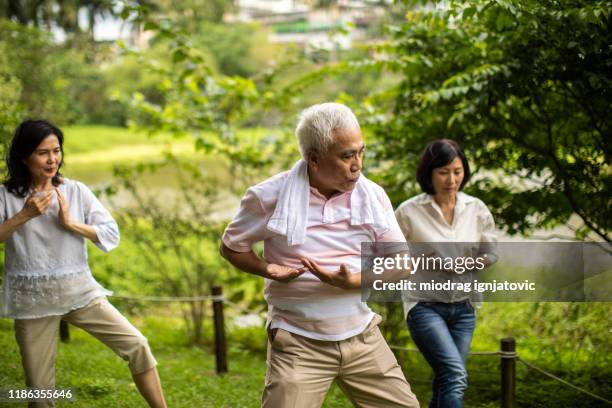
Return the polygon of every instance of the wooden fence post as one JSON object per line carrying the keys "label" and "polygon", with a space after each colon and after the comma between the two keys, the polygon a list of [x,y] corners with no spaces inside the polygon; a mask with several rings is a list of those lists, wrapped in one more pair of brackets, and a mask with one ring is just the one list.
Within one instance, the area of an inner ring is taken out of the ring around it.
{"label": "wooden fence post", "polygon": [[69,328],[68,324],[65,320],[60,320],[60,325],[59,329],[60,333],[60,340],[65,343],[68,343],[70,339]]}
{"label": "wooden fence post", "polygon": [[[216,370],[217,374],[220,374],[228,372],[226,339],[224,327],[223,300],[221,299],[215,299],[213,302],[213,314],[214,320],[215,340]],[[223,295],[221,286],[212,286],[212,295],[221,297]]]}
{"label": "wooden fence post", "polygon": [[502,395],[501,408],[516,408],[515,391],[516,382],[515,371],[516,352],[515,341],[513,337],[501,339],[501,381]]}

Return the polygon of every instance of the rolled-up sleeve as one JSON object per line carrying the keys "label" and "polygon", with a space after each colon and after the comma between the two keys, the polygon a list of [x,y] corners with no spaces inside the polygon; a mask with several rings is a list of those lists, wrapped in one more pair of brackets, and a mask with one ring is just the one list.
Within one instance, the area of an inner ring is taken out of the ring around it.
{"label": "rolled-up sleeve", "polygon": [[242,199],[240,205],[238,212],[225,230],[222,239],[223,243],[232,250],[238,252],[249,252],[254,244],[265,239],[267,232],[266,225],[269,217],[260,200],[252,188],[249,188]]}
{"label": "rolled-up sleeve", "polygon": [[387,195],[383,192],[379,199],[383,208],[388,227],[388,228],[383,234],[375,234],[375,238],[374,253],[378,256],[389,256],[401,253],[406,253],[409,249],[404,236],[397,221],[391,202]]}
{"label": "rolled-up sleeve", "polygon": [[395,212],[395,216],[399,226],[403,234],[403,235],[407,240],[411,238],[411,233],[410,220],[408,216],[404,213],[403,208],[404,207],[399,207]]}
{"label": "rolled-up sleeve", "polygon": [[384,192],[380,198],[380,199],[388,225],[389,226],[388,230],[381,234],[376,236],[376,242],[398,242],[405,243],[406,240],[399,225],[393,209],[393,207],[387,195]]}
{"label": "rolled-up sleeve", "polygon": [[118,225],[110,213],[101,203],[89,188],[83,184],[79,182],[79,190],[81,191],[84,208],[84,223],[91,226],[96,230],[97,240],[94,244],[104,252],[109,252],[118,246],[120,241],[120,235]]}
{"label": "rolled-up sleeve", "polygon": [[479,254],[486,254],[489,258],[491,263],[495,263],[498,259],[497,246],[497,233],[493,216],[488,208],[484,203],[479,201],[478,221],[481,232],[480,247]]}

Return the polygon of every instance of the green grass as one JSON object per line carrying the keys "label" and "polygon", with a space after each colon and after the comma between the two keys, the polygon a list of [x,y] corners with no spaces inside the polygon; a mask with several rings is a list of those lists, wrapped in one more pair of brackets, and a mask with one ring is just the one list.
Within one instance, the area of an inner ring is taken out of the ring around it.
{"label": "green grass", "polygon": [[93,152],[100,152],[120,146],[151,145],[161,145],[169,137],[151,137],[143,132],[134,132],[125,128],[97,125],[83,125],[79,126],[68,126],[63,129],[65,144],[65,151],[68,156],[72,155]]}
{"label": "green grass", "polygon": [[[527,303],[487,303],[478,313],[478,320],[472,346],[472,351],[497,351],[501,337],[515,336],[518,354],[524,359],[570,382],[609,399],[612,395],[612,370],[609,335],[611,303],[551,303],[538,305]],[[130,320],[147,336],[160,364],[159,369],[171,407],[258,407],[265,373],[265,332],[263,328],[237,329],[231,325],[233,308],[228,307],[226,321],[228,328],[229,374],[220,378],[215,375],[210,317],[205,322],[205,347],[190,347],[177,305],[160,309],[145,303],[139,308],[115,301],[120,310],[139,311],[145,315],[130,316]],[[69,407],[140,407],[142,402],[131,381],[126,364],[96,340],[79,330],[72,329],[72,343],[60,345],[58,361],[58,386],[75,388],[79,400]],[[553,407],[602,407],[598,401],[531,370],[517,362],[517,401],[520,408]],[[469,386],[465,396],[465,408],[499,407],[500,389],[500,358],[496,356],[470,356],[468,360]],[[23,379],[17,348],[13,337],[11,320],[0,320],[0,388],[22,387]],[[431,370],[419,352],[395,351],[414,392],[425,407],[430,394]],[[352,406],[336,386],[328,394],[324,408],[340,408]],[[401,330],[407,340],[393,342],[400,346],[415,347],[408,337],[407,331],[402,325]],[[130,255],[125,257],[133,261],[137,257]],[[109,286],[121,293],[121,288]],[[129,275],[123,279],[129,282]]]}
{"label": "green grass", "polygon": [[[161,134],[150,136],[142,132],[137,132],[124,128],[104,126],[88,125],[84,126],[68,126],[63,129],[65,138],[65,167],[61,170],[66,177],[82,181],[93,187],[109,185],[113,179],[113,167],[117,165],[131,165],[151,161],[161,161],[168,150],[182,158],[186,158],[200,164],[209,176],[219,179],[219,185],[229,185],[232,176],[228,171],[227,160],[217,155],[203,153],[195,150],[194,139],[188,136],[175,138],[168,134]],[[157,189],[171,187],[176,180],[175,175],[166,170],[147,175],[146,179]],[[238,134],[241,140],[258,141],[265,145],[267,136],[274,132],[265,128],[239,129]],[[204,138],[216,138],[212,133],[204,133]]]}
{"label": "green grass", "polygon": [[[263,328],[235,329],[228,317],[229,374],[216,376],[210,321],[205,322],[205,345],[201,348],[188,345],[182,320],[173,316],[174,308],[160,309],[148,309],[145,316],[133,316],[129,319],[147,336],[159,363],[159,370],[170,407],[258,407],[265,377],[265,332]],[[69,407],[142,407],[143,403],[131,379],[126,363],[91,336],[71,326],[71,343],[59,345],[57,364],[57,387],[74,388],[78,401],[58,405]],[[517,399],[519,407],[601,407],[600,403],[517,363]],[[472,356],[468,359],[469,387],[465,397],[465,406],[480,408],[499,406],[499,356]],[[564,369],[555,366],[541,356],[539,361],[532,351],[538,347],[533,344],[522,344],[519,339],[518,353],[529,361],[569,381],[596,393],[609,398],[611,393],[609,365],[590,369],[583,364],[566,365]],[[10,320],[0,319],[0,388],[23,387],[23,375]],[[413,390],[424,407],[430,395],[431,371],[420,353],[404,353],[397,354]],[[477,331],[473,350],[495,350],[499,337],[486,338],[492,317],[502,309],[493,306]],[[348,408],[352,405],[335,384],[326,397],[324,408]]]}
{"label": "green grass", "polygon": [[[113,161],[118,158],[125,159],[121,156],[134,157],[145,156],[151,153],[155,147],[163,148],[169,142],[173,145],[178,146],[179,150],[186,150],[193,151],[194,139],[188,136],[178,138],[166,133],[151,135],[141,131],[135,131],[127,128],[98,125],[83,125],[79,126],[68,126],[63,128],[64,136],[65,152],[68,157],[91,154],[99,161]],[[258,140],[265,138],[274,131],[269,129],[261,128],[247,128],[238,130],[238,135],[241,139]],[[204,132],[201,137],[208,139],[216,137],[210,132]],[[107,155],[106,152],[115,152],[119,155]]]}
{"label": "green grass", "polygon": [[[65,166],[62,171],[67,177],[79,180],[91,185],[102,185],[111,183],[114,165],[125,165],[152,160],[161,160],[164,152],[169,150],[182,157],[196,157],[193,141],[187,138],[173,139],[167,135],[149,136],[142,132],[138,133],[124,128],[87,125],[89,126],[73,126],[64,128],[65,144]],[[219,161],[197,155],[199,160],[211,167],[218,167]],[[149,177],[157,182],[162,183],[172,179],[172,175],[166,178],[157,174]]]}
{"label": "green grass", "polygon": [[[500,349],[500,339],[507,337],[515,337],[518,355],[526,361],[574,384],[608,399],[612,398],[612,345],[609,335],[611,329],[609,316],[612,311],[612,303],[519,303],[487,303],[478,311],[476,327],[471,347],[471,351],[496,351]],[[603,407],[601,402],[527,368],[520,362],[516,362],[517,394],[517,407]],[[469,386],[464,399],[464,407],[498,407],[500,403],[500,356],[470,355],[468,359],[467,366]],[[395,351],[416,394],[424,406],[431,394],[429,382],[432,372],[419,352]],[[401,321],[393,314],[382,324],[398,326],[403,340],[394,340],[395,345],[416,349]],[[376,304],[377,310],[384,315],[387,305]]]}
{"label": "green grass", "polygon": [[[202,348],[187,346],[181,319],[150,317],[129,319],[148,337],[158,363],[158,367],[169,407],[215,407],[259,407],[265,375],[265,354],[261,352],[265,344],[264,329],[257,329],[257,339],[249,338],[259,344],[259,353],[230,343],[229,362],[229,374],[216,376],[214,356],[209,347]],[[58,404],[58,406],[77,408],[142,407],[144,403],[132,382],[126,363],[94,338],[81,330],[71,326],[71,343],[59,345],[56,367],[56,388],[72,388],[76,396],[76,402]],[[0,318],[0,368],[0,388],[14,388],[23,387],[23,377],[18,350],[13,334],[12,321]],[[347,408],[352,406],[335,385],[326,398],[325,408]]]}

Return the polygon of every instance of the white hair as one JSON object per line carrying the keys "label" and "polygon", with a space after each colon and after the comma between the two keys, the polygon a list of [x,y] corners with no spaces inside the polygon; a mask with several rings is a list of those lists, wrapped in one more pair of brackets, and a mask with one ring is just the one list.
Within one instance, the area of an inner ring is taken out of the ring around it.
{"label": "white hair", "polygon": [[333,142],[333,131],[339,129],[359,128],[359,124],[354,114],[351,109],[344,105],[336,103],[324,103],[314,105],[302,111],[295,132],[302,157],[306,160],[308,152],[315,151],[319,153],[324,153]]}

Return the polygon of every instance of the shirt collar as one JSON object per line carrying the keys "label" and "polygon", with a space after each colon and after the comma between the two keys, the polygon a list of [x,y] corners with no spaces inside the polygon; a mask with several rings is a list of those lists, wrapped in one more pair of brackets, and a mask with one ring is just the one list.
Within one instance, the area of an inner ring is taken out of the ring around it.
{"label": "shirt collar", "polygon": [[357,184],[363,183],[363,174],[360,174],[360,176],[356,184],[355,188],[353,188],[353,190],[339,194],[336,194],[329,198],[329,199],[319,192],[319,190],[311,185],[309,187],[311,193],[317,196],[325,201],[332,200],[334,200],[338,198],[343,196],[350,195],[357,190]]}
{"label": "shirt collar", "polygon": [[[458,214],[462,212],[467,204],[475,201],[475,198],[460,191],[457,194],[456,201],[455,214]],[[421,199],[420,202],[421,205],[430,205],[434,207],[439,209],[439,207],[433,198],[433,195],[425,193]]]}
{"label": "shirt collar", "polygon": [[336,200],[337,199],[344,196],[349,195],[355,190],[353,189],[352,191],[340,193],[341,194],[336,194],[328,198],[324,195],[320,193],[318,189],[312,186],[309,186],[310,192],[312,194],[324,201]]}
{"label": "shirt collar", "polygon": [[[474,201],[476,199],[475,198],[469,195],[464,193],[460,190],[457,194],[457,203],[461,203],[466,204]],[[433,195],[426,193],[424,193],[419,203],[423,205],[428,204],[434,202]]]}

